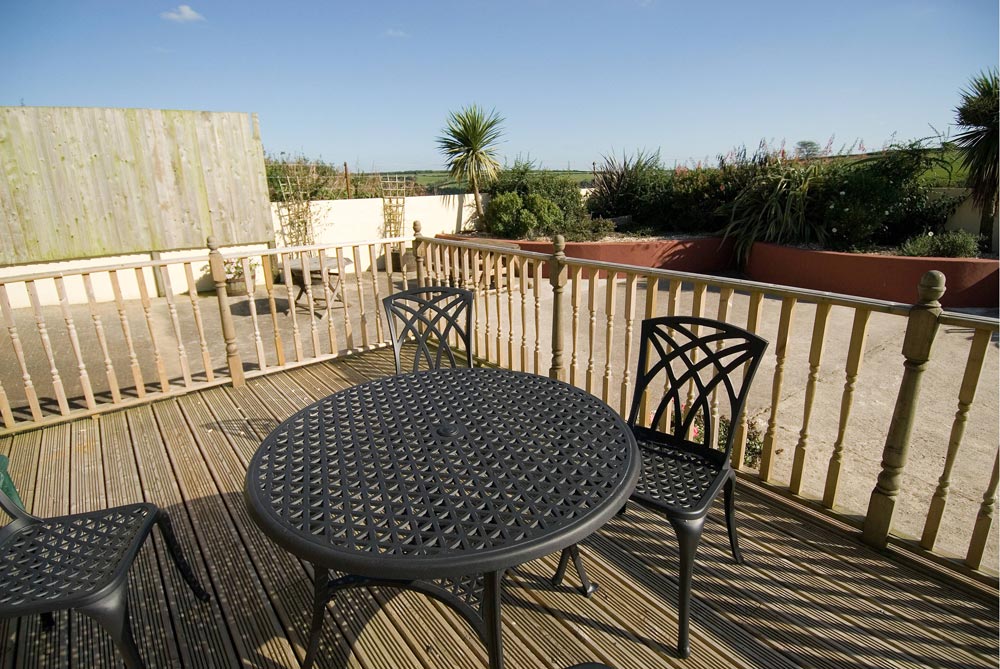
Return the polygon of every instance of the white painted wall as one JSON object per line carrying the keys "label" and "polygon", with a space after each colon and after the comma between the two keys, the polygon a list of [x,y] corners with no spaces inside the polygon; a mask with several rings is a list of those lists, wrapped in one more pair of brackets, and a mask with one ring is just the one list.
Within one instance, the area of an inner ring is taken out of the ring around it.
{"label": "white painted wall", "polygon": [[[351,242],[376,240],[383,237],[383,215],[381,198],[317,201],[312,204],[315,220],[315,243],[322,245],[343,245]],[[439,233],[461,231],[474,213],[474,198],[470,194],[453,196],[420,196],[406,198],[404,214],[405,227],[404,236],[413,235],[413,221],[421,221],[423,235],[433,236]],[[0,282],[11,277],[42,273],[75,272],[89,268],[104,267],[151,260],[148,253],[38,264],[0,267]],[[204,251],[192,250],[162,253],[163,260],[201,256],[205,257],[191,264],[198,292],[210,291],[214,288],[208,273],[207,247]],[[91,276],[96,300],[100,302],[114,301],[114,294],[108,273],[96,273]],[[87,297],[82,278],[77,275],[65,278],[66,293],[70,304],[87,303]],[[40,305],[56,305],[60,302],[53,279],[41,279],[35,283]],[[31,307],[26,284],[14,282],[6,285],[11,308]],[[171,292],[175,295],[186,294],[188,289],[183,264],[167,267]],[[120,273],[120,286],[124,300],[140,299],[139,285],[134,270]],[[143,268],[142,273],[149,296],[157,295],[152,268]],[[276,243],[282,245],[280,225],[276,205],[272,204]],[[223,248],[223,252],[232,250],[249,251],[264,249],[265,244]],[[365,272],[370,266],[369,257],[361,257],[359,269]],[[258,271],[255,276],[258,285],[263,284],[263,275]],[[355,271],[351,264],[346,271]]]}

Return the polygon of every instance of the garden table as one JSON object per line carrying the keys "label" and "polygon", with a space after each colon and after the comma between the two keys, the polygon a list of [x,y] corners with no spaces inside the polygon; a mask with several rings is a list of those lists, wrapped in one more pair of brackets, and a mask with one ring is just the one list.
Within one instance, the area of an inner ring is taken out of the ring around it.
{"label": "garden table", "polygon": [[297,412],[266,437],[252,459],[246,477],[246,497],[252,518],[271,539],[293,554],[313,564],[315,571],[312,623],[304,667],[309,667],[315,658],[326,605],[337,591],[351,587],[383,585],[419,591],[447,603],[468,621],[487,647],[491,669],[503,667],[500,614],[503,571],[575,544],[596,531],[624,506],[636,483],[641,461],[631,430],[611,408],[592,395],[555,379],[501,369],[455,368],[388,377],[342,390]]}

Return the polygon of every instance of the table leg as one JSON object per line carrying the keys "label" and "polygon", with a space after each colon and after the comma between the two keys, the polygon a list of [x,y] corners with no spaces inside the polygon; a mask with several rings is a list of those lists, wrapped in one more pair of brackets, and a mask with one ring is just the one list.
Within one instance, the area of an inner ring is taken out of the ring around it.
{"label": "table leg", "polygon": [[482,611],[486,635],[486,644],[488,653],[490,669],[503,669],[503,656],[501,618],[501,603],[503,570],[484,574],[485,585],[484,600]]}
{"label": "table leg", "polygon": [[306,655],[300,669],[309,669],[314,662],[318,649],[319,641],[325,615],[326,605],[329,598],[329,574],[328,570],[314,565],[314,593],[311,624]]}

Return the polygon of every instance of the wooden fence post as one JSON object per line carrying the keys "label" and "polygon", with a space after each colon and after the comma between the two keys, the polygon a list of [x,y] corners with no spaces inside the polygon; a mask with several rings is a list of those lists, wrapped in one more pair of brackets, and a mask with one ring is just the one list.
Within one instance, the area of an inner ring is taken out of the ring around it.
{"label": "wooden fence post", "polygon": [[565,372],[563,358],[563,335],[562,307],[564,287],[567,281],[567,269],[565,263],[565,238],[561,235],[556,235],[554,239],[554,253],[551,257],[549,264],[549,277],[553,292],[552,323],[552,356],[549,376],[554,379],[565,380]]}
{"label": "wooden fence post", "polygon": [[904,358],[904,370],[883,451],[882,468],[871,496],[863,527],[862,538],[867,544],[880,548],[887,546],[895,505],[907,459],[909,443],[919,394],[921,376],[926,367],[937,331],[942,310],[939,300],[945,291],[945,276],[937,270],[926,273],[921,279],[918,288],[919,302],[910,309],[902,350]]}
{"label": "wooden fence post", "polygon": [[426,268],[423,248],[424,241],[421,232],[421,222],[417,220],[413,224],[414,235],[413,248],[414,258],[416,263],[417,281],[417,287],[424,286]]}
{"label": "wooden fence post", "polygon": [[227,363],[233,387],[239,387],[245,385],[245,378],[236,340],[235,329],[231,315],[226,287],[226,278],[224,264],[216,239],[210,236],[207,240],[210,269],[217,295],[222,329],[226,350]]}

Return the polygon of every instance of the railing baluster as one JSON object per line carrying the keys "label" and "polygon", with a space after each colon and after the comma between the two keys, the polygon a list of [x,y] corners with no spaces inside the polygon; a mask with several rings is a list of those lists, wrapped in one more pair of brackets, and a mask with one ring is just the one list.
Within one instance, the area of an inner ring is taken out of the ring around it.
{"label": "railing baluster", "polygon": [[[337,354],[339,351],[333,320],[332,304],[337,298],[336,292],[330,286],[331,269],[327,262],[325,249],[318,249],[318,259],[320,274],[323,278],[322,282],[324,298],[324,304],[326,316],[327,334],[330,354]],[[339,273],[337,281],[342,281]],[[337,285],[342,288],[342,283]],[[387,263],[390,257],[387,255]],[[388,244],[386,248],[388,251]]]}
{"label": "railing baluster", "polygon": [[[206,339],[204,325],[198,301],[198,294],[192,266],[191,262],[185,262],[184,268],[186,283],[193,316],[199,341],[203,365],[206,375],[206,379],[210,382],[214,381],[214,371],[209,350]],[[89,282],[89,275],[85,275],[88,282]]]}
{"label": "railing baluster", "polygon": [[945,465],[937,487],[933,495],[920,542],[922,548],[933,549],[947,504],[953,466],[961,446],[969,411],[975,398],[992,333],[985,329],[977,329],[974,334],[959,393],[958,407],[951,429]]}
{"label": "railing baluster", "polygon": [[528,322],[527,309],[528,273],[530,264],[529,260],[518,258],[519,289],[520,291],[520,321],[521,331],[520,354],[520,371],[528,371],[528,353],[527,336]]}
{"label": "railing baluster", "polygon": [[369,325],[369,315],[365,303],[361,272],[360,250],[358,245],[352,245],[352,255],[354,263],[354,268],[355,280],[359,303],[361,329],[362,337],[362,345],[364,349],[370,348]]}
{"label": "railing baluster", "polygon": [[492,253],[484,252],[482,259],[482,265],[483,269],[481,278],[483,289],[483,301],[485,320],[483,329],[486,361],[493,362],[492,351],[492,345],[493,337],[489,287],[491,282]]}
{"label": "railing baluster", "polygon": [[348,300],[347,289],[347,279],[345,271],[345,262],[342,247],[336,247],[336,257],[338,272],[340,279],[340,283],[342,304],[344,308],[344,327],[346,347],[351,351],[355,348]]}
{"label": "railing baluster", "polygon": [[79,377],[87,408],[91,410],[97,408],[88,372],[83,357],[79,339],[71,313],[67,293],[62,275],[54,278],[61,309],[73,352],[77,362]]}
{"label": "railing baluster", "polygon": [[543,284],[543,273],[544,261],[536,259],[533,262],[533,281],[534,317],[535,344],[533,354],[533,372],[537,374],[541,374],[541,334],[542,330],[541,325],[541,287]]}
{"label": "railing baluster", "polygon": [[70,412],[65,391],[57,365],[38,296],[36,283],[32,280],[24,282],[27,290],[34,315],[38,334],[50,369],[49,369],[60,413],[64,416]]}
{"label": "railing baluster", "polygon": [[816,304],[816,308],[809,357],[809,369],[805,391],[802,425],[794,452],[790,486],[790,491],[794,494],[801,494],[803,474],[808,447],[809,427],[819,373],[823,355],[827,324],[831,306],[828,302],[821,302]]}
{"label": "railing baluster", "polygon": [[169,377],[167,375],[165,365],[159,348],[155,325],[152,316],[151,303],[146,285],[144,272],[142,268],[135,268],[135,274],[145,321],[150,337],[150,342],[158,377],[162,392],[168,392],[170,387]]}
{"label": "railing baluster", "polygon": [[255,288],[250,263],[249,257],[243,257],[240,260],[248,291],[248,303],[258,364],[260,370],[266,370],[267,366],[265,352],[259,326],[258,317],[254,296]]}
{"label": "railing baluster", "polygon": [[772,384],[771,400],[769,417],[763,445],[759,477],[765,482],[770,481],[773,471],[773,459],[776,448],[776,431],[784,369],[787,353],[787,344],[792,325],[793,312],[797,301],[795,297],[787,296],[782,301],[778,332],[774,346],[774,351],[776,363]]}
{"label": "railing baluster", "polygon": [[[712,443],[710,445],[706,437],[704,444],[713,447],[717,447],[719,442],[721,419],[719,413],[719,402],[718,398],[719,388],[717,385],[713,390],[711,394],[710,406]],[[728,317],[734,290],[729,286],[720,288],[716,320],[723,322],[728,322]],[[716,351],[721,351],[723,343],[721,340],[717,343]],[[734,425],[730,424],[728,429],[734,429]]]}
{"label": "railing baluster", "polygon": [[595,367],[596,351],[597,313],[597,291],[599,271],[591,267],[588,271],[588,308],[589,312],[588,333],[588,362],[586,372],[586,391],[594,395],[594,385],[596,373]]}
{"label": "railing baluster", "polygon": [[986,549],[989,544],[989,538],[995,516],[998,481],[1000,477],[1000,452],[998,450],[989,484],[978,512],[965,562],[969,566],[977,570],[981,568]]}
{"label": "railing baluster", "polygon": [[10,304],[5,284],[0,283],[0,310],[3,314],[4,320],[13,349],[21,371],[24,392],[28,403],[33,420],[38,421],[42,420],[42,413],[38,399],[28,367]]}
{"label": "railing baluster", "polygon": [[[315,301],[313,291],[313,273],[311,260],[312,256],[310,251],[301,251],[299,258],[300,266],[302,269],[303,287],[307,301],[307,307],[309,315],[309,332],[313,358],[318,357],[320,348],[318,327],[316,322],[315,311]],[[320,279],[325,283],[325,276]]]}
{"label": "railing baluster", "polygon": [[292,329],[293,346],[296,362],[302,362],[304,355],[297,318],[297,305],[292,293],[294,286],[292,278],[291,265],[291,254],[279,254],[280,263],[282,268],[283,278],[288,304],[287,314],[290,318]]}
{"label": "railing baluster", "polygon": [[610,403],[610,393],[612,378],[613,358],[612,358],[614,334],[614,321],[616,306],[616,291],[617,271],[607,269],[605,281],[605,314],[606,318],[605,337],[605,367],[603,376],[602,393],[601,398],[606,403]]}
{"label": "railing baluster", "polygon": [[[645,295],[645,302],[644,319],[648,319],[652,318],[656,315],[658,299],[658,288],[659,282],[657,278],[648,276],[644,278],[646,282]],[[640,400],[640,409],[638,419],[638,424],[645,426],[649,426],[649,392],[644,392]],[[648,371],[648,365],[652,363],[651,352],[651,344],[647,343],[647,369],[642,370],[642,374]]]}
{"label": "railing baluster", "polygon": [[578,264],[571,269],[571,306],[572,310],[571,327],[571,337],[570,384],[575,386],[578,384],[579,348],[579,317],[581,290],[581,277],[582,269]]}
{"label": "railing baluster", "polygon": [[[371,275],[371,285],[374,303],[373,308],[375,312],[376,338],[376,343],[381,344],[386,342],[385,336],[383,330],[383,323],[380,311],[382,307],[382,301],[379,283],[376,248],[377,244],[368,244]],[[391,259],[388,255],[384,255],[384,265],[387,276],[391,268]]]}
{"label": "railing baluster", "polygon": [[[731,459],[731,466],[739,471],[744,465],[749,429],[748,431],[749,420],[745,409],[737,419],[738,420]],[[760,319],[764,295],[759,292],[753,292],[750,296],[748,306],[747,324],[746,329],[750,332],[756,334]],[[743,375],[748,374],[749,362],[743,366]]]}
{"label": "railing baluster", "polygon": [[635,304],[637,275],[629,272],[626,276],[625,299],[625,330],[624,335],[625,345],[622,381],[620,389],[620,403],[619,414],[627,417],[629,394],[629,390],[632,382],[631,371],[632,363],[631,359],[633,342],[633,330],[635,315]]}
{"label": "railing baluster", "polygon": [[158,269],[162,267],[161,276],[163,284],[164,299],[167,305],[169,315],[177,345],[178,360],[181,370],[184,387],[189,389],[192,385],[192,375],[186,349],[183,343],[183,335],[176,306],[170,278],[169,266],[164,265],[153,269]]}
{"label": "railing baluster", "polygon": [[[692,292],[692,305],[691,316],[701,318],[704,314],[704,305],[707,288],[707,284],[697,282],[693,285]],[[693,379],[687,383],[688,390],[685,401],[685,405],[688,412],[694,409],[693,405],[696,391],[695,384]],[[692,364],[696,363],[700,358],[698,349],[693,349],[690,355],[690,359]],[[691,327],[692,333],[697,336],[701,328],[695,325]],[[684,437],[690,440],[690,434]]]}
{"label": "railing baluster", "polygon": [[493,269],[495,293],[494,293],[496,316],[496,339],[495,343],[496,347],[496,363],[502,366],[502,330],[503,320],[501,295],[503,279],[503,272],[502,268],[503,260],[503,255],[498,252],[494,254],[494,264]]}
{"label": "railing baluster", "polygon": [[845,371],[845,382],[842,395],[837,437],[836,437],[827,471],[823,500],[824,507],[832,509],[836,502],[837,491],[843,460],[844,445],[848,423],[853,405],[854,392],[866,345],[870,310],[857,307],[855,311]]}
{"label": "railing baluster", "polygon": [[13,428],[15,423],[8,397],[1,381],[0,384],[0,418],[2,418],[4,426],[7,428]]}
{"label": "railing baluster", "polygon": [[137,397],[141,398],[145,397],[146,391],[132,337],[129,323],[120,285],[119,270],[111,270],[109,274],[120,322],[128,353],[133,380]]}
{"label": "railing baluster", "polygon": [[508,326],[508,366],[511,370],[515,368],[515,363],[514,306],[513,284],[516,273],[514,256],[510,256],[507,260],[506,283]]}

